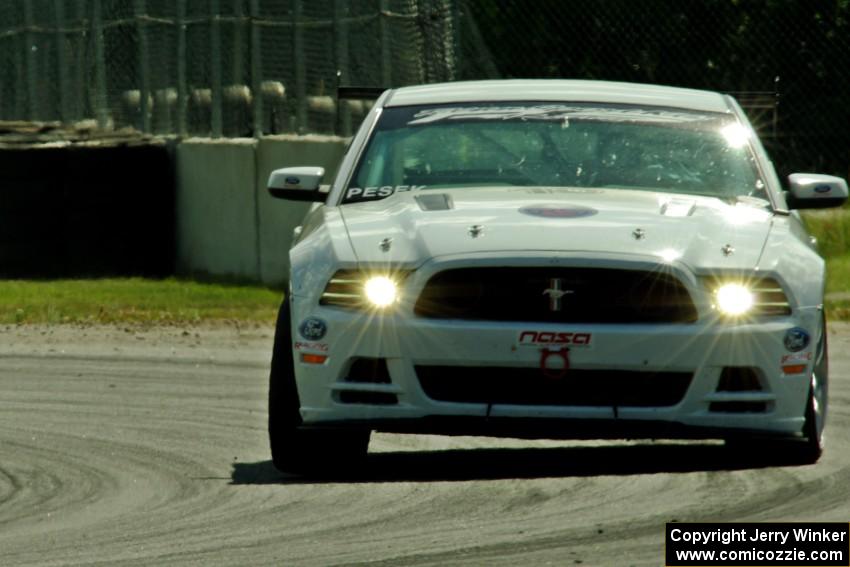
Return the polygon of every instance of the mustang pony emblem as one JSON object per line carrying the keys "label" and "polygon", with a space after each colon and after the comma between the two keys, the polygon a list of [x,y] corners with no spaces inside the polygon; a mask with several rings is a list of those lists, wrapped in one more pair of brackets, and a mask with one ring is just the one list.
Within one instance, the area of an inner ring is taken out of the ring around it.
{"label": "mustang pony emblem", "polygon": [[562,302],[561,300],[564,295],[573,294],[574,290],[562,290],[562,278],[550,278],[550,288],[545,289],[541,295],[549,295],[550,311],[556,312],[560,312],[562,307]]}

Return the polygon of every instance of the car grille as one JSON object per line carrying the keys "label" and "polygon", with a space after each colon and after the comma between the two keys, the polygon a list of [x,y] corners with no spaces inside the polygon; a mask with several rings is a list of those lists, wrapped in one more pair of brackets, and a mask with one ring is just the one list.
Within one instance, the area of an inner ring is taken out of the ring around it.
{"label": "car grille", "polygon": [[421,386],[428,397],[438,401],[465,403],[482,403],[524,405],[649,407],[662,407],[673,406],[682,400],[691,382],[692,372],[654,372],[570,369],[563,378],[555,379],[544,376],[538,368],[437,366],[416,366],[415,369]]}
{"label": "car grille", "polygon": [[688,291],[676,277],[662,272],[593,268],[501,268],[464,268],[439,272],[428,281],[415,306],[415,313],[423,317],[445,319],[587,323],[689,323],[697,321],[697,311]]}

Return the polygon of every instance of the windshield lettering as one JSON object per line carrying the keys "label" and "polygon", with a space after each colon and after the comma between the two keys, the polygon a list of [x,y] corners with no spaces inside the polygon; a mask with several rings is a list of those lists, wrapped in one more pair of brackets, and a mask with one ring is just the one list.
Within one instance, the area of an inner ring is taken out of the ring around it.
{"label": "windshield lettering", "polygon": [[374,186],[362,188],[358,187],[350,187],[347,191],[345,196],[346,202],[357,202],[384,198],[399,192],[418,191],[425,189],[425,185],[400,185],[396,186]]}

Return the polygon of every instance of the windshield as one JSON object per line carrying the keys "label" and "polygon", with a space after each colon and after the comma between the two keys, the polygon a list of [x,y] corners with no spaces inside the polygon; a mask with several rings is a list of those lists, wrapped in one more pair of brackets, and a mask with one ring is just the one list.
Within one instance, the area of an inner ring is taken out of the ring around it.
{"label": "windshield", "polygon": [[631,189],[712,196],[729,199],[745,196],[768,199],[747,140],[748,131],[728,115],[652,107],[550,103],[503,103],[384,108],[368,146],[343,194],[342,204],[386,198],[398,192],[436,189],[505,186],[530,186]]}

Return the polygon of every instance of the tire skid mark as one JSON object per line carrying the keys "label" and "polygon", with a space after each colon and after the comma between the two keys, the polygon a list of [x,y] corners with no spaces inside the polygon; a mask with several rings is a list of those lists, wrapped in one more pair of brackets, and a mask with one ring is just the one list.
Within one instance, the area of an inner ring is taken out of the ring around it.
{"label": "tire skid mark", "polygon": [[1,466],[0,467],[0,506],[16,497],[21,490],[21,484],[15,475]]}

